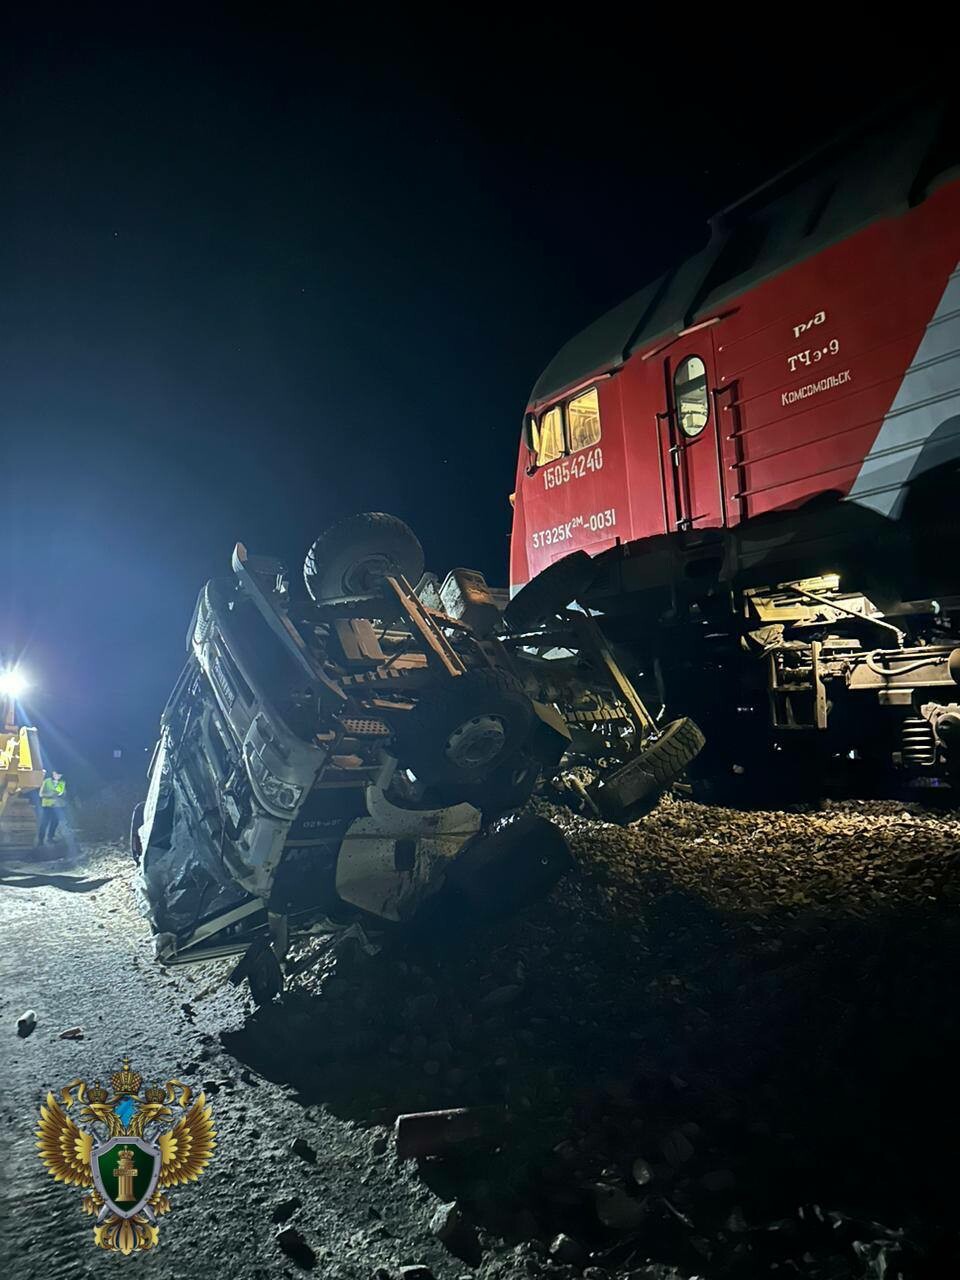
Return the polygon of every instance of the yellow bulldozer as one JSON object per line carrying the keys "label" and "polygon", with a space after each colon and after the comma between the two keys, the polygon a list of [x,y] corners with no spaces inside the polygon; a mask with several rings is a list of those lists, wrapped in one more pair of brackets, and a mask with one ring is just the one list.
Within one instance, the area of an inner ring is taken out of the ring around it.
{"label": "yellow bulldozer", "polygon": [[0,847],[34,846],[37,838],[37,818],[36,793],[44,779],[44,772],[36,728],[17,724],[17,696],[22,686],[22,680],[16,671],[0,672]]}

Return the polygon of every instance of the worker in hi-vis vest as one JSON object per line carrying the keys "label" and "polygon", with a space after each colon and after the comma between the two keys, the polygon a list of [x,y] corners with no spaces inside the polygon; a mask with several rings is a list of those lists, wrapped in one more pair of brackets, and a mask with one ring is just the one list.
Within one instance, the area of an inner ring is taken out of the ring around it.
{"label": "worker in hi-vis vest", "polygon": [[66,784],[60,771],[53,770],[51,774],[45,777],[39,790],[41,814],[39,825],[37,844],[52,843],[56,836],[60,820],[60,813],[65,803]]}

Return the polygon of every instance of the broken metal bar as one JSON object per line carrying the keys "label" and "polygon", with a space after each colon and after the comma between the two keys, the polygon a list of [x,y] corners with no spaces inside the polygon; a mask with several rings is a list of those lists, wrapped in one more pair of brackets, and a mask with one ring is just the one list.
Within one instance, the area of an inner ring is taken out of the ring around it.
{"label": "broken metal bar", "polygon": [[431,654],[435,657],[451,676],[465,675],[466,667],[414,593],[410,585],[404,578],[388,576],[385,581],[395,593],[405,612],[427,646],[429,659]]}
{"label": "broken metal bar", "polygon": [[599,627],[592,617],[586,614],[574,615],[570,613],[570,625],[583,636],[602,662],[618,691],[645,735],[659,732],[658,724],[641,699],[634,686],[620,666]]}

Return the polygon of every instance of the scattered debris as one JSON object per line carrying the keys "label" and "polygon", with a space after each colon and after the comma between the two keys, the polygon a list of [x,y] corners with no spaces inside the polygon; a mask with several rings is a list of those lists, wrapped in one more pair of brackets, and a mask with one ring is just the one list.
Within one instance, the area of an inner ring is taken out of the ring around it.
{"label": "scattered debris", "polygon": [[299,1230],[292,1226],[284,1228],[277,1233],[275,1238],[278,1245],[288,1257],[303,1269],[312,1269],[316,1266],[317,1258],[316,1253]]}
{"label": "scattered debris", "polygon": [[482,1137],[489,1132],[498,1117],[491,1108],[479,1109],[456,1108],[447,1110],[404,1114],[396,1118],[396,1147],[398,1159],[404,1160],[419,1156],[435,1155],[449,1146]]}
{"label": "scattered debris", "polygon": [[476,1229],[468,1219],[458,1201],[453,1201],[439,1207],[432,1216],[430,1222],[430,1230],[450,1251],[465,1260],[477,1258],[479,1253]]}
{"label": "scattered debris", "polygon": [[695,1154],[695,1150],[691,1142],[682,1129],[677,1129],[666,1135],[661,1143],[661,1149],[665,1158],[670,1165],[677,1168],[691,1159]]}
{"label": "scattered debris", "polygon": [[630,1197],[623,1188],[605,1183],[598,1183],[595,1188],[595,1199],[597,1215],[601,1223],[617,1230],[637,1230],[643,1223],[647,1215],[647,1210],[645,1204]]}
{"label": "scattered debris", "polygon": [[16,1025],[17,1035],[21,1038],[26,1038],[33,1032],[37,1024],[37,1016],[34,1010],[28,1009],[18,1017]]}
{"label": "scattered debris", "polygon": [[273,1223],[283,1223],[289,1220],[297,1210],[302,1207],[302,1201],[298,1196],[293,1196],[280,1202],[274,1208],[271,1215]]}
{"label": "scattered debris", "polygon": [[633,1178],[638,1186],[644,1186],[650,1183],[654,1177],[654,1172],[652,1166],[643,1157],[639,1157],[634,1160],[631,1170]]}
{"label": "scattered debris", "polygon": [[430,1221],[430,1230],[440,1240],[446,1242],[452,1240],[461,1229],[464,1223],[463,1213],[458,1203],[454,1201],[437,1208]]}
{"label": "scattered debris", "polygon": [[313,1147],[302,1137],[297,1137],[291,1145],[291,1151],[305,1161],[312,1164],[316,1164],[317,1154]]}
{"label": "scattered debris", "polygon": [[558,1263],[576,1266],[582,1266],[586,1259],[586,1251],[580,1243],[570,1235],[560,1232],[552,1241],[549,1247],[550,1256]]}
{"label": "scattered debris", "polygon": [[[629,1274],[630,1280],[702,1280],[699,1276],[684,1272],[682,1273],[673,1266],[653,1262],[649,1262],[638,1267],[632,1268]],[[847,1280],[837,1275],[833,1280]]]}

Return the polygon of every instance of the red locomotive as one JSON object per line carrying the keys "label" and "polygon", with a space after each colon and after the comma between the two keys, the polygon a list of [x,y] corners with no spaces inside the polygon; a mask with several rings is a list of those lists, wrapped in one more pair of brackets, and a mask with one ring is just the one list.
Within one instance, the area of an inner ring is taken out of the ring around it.
{"label": "red locomotive", "polygon": [[807,776],[830,758],[866,762],[874,775],[901,767],[914,779],[940,783],[960,771],[960,682],[957,483],[960,443],[960,139],[952,104],[926,102],[903,107],[882,126],[852,132],[715,217],[706,246],[603,317],[561,349],[534,387],[526,415],[517,472],[511,562],[513,624],[534,623],[550,601],[575,600],[597,612],[610,639],[631,652],[650,698],[671,713],[693,715],[708,733],[700,771],[716,780]]}

